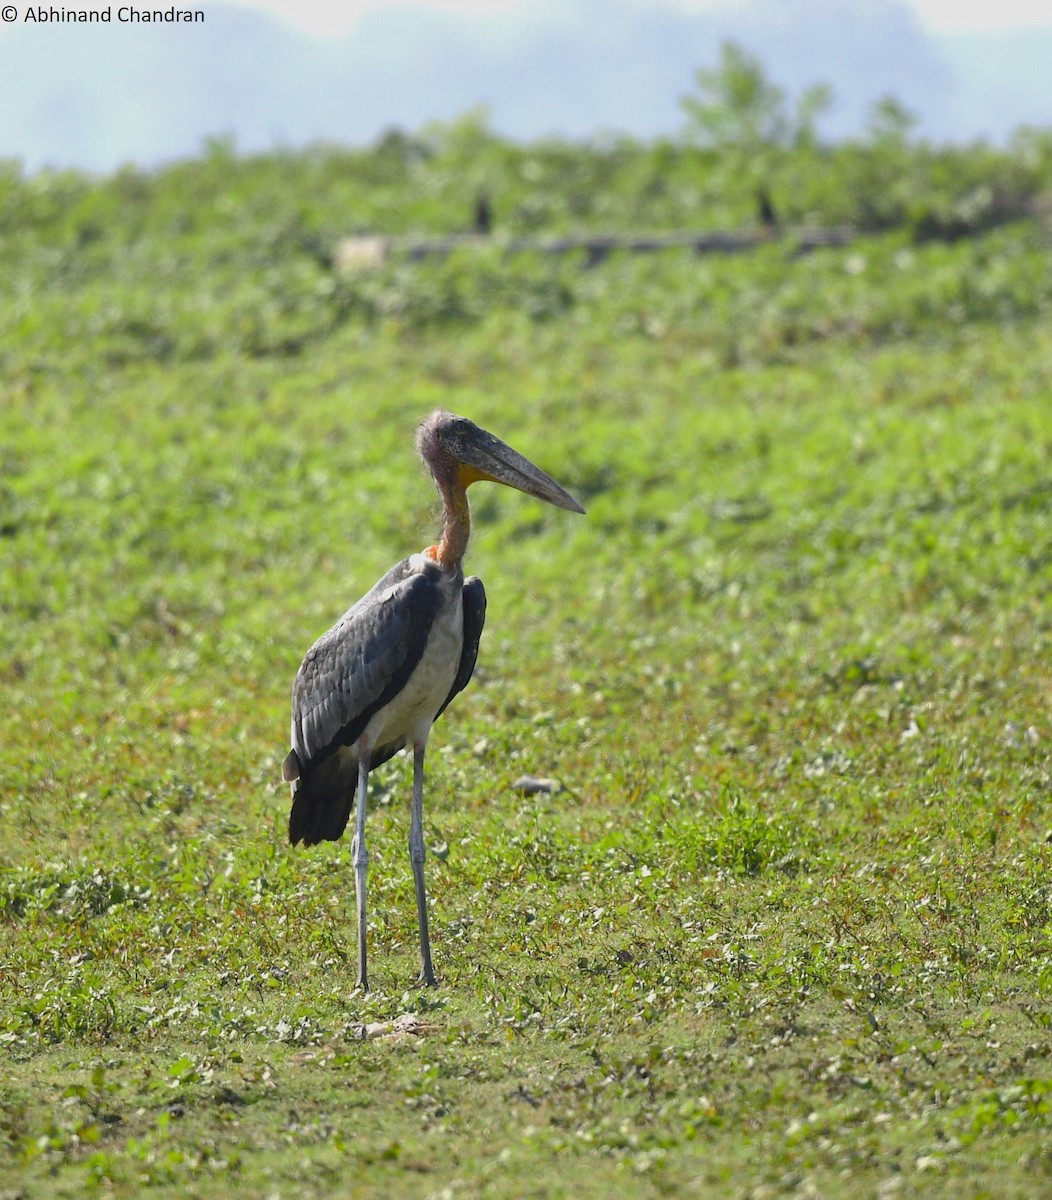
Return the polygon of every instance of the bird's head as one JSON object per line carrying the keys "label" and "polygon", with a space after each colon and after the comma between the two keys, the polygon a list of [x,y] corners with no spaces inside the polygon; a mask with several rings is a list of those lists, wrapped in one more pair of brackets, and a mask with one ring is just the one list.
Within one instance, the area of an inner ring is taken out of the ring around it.
{"label": "bird's head", "polygon": [[583,514],[585,510],[571,495],[543,471],[500,439],[466,418],[438,409],[425,420],[418,431],[417,447],[440,487],[458,485],[462,489],[477,481],[490,481],[504,484],[563,509]]}

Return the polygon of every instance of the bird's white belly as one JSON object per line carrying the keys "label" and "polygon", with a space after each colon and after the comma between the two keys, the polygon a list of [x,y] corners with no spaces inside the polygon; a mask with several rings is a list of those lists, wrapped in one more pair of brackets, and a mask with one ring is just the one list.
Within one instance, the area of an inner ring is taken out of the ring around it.
{"label": "bird's white belly", "polygon": [[461,589],[458,585],[449,603],[443,605],[432,626],[423,655],[406,684],[395,697],[370,720],[364,735],[371,747],[387,745],[397,741],[412,742],[425,740],[434,718],[449,694],[458,670],[463,646],[463,617]]}

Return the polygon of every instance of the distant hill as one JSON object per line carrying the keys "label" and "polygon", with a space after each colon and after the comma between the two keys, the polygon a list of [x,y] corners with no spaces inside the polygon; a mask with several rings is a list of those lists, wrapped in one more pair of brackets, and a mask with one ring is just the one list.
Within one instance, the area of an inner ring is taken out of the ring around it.
{"label": "distant hill", "polygon": [[18,158],[30,169],[47,164],[109,169],[131,159],[147,165],[197,152],[206,136],[232,135],[243,152],[320,140],[363,143],[392,125],[415,129],[431,119],[450,119],[475,104],[488,104],[496,130],[517,138],[621,131],[646,137],[682,127],[677,98],[691,89],[694,69],[715,62],[721,42],[732,37],[762,59],[773,78],[793,91],[820,80],[831,83],[837,102],[821,128],[831,138],[860,131],[871,101],[889,91],[923,116],[922,132],[939,139],[968,140],[980,134],[999,137],[1023,121],[1052,123],[1052,27],[1024,36],[932,38],[897,0],[875,0],[862,6],[847,0],[753,0],[745,9],[691,13],[638,0],[572,0],[484,18],[406,8],[373,11],[345,39],[316,39],[260,14],[211,4],[200,25],[13,25],[0,34],[0,156]]}

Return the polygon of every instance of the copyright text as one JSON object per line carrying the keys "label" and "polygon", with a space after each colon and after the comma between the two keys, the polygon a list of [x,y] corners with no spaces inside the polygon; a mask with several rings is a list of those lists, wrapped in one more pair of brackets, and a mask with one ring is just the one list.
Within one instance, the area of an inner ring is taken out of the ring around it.
{"label": "copyright text", "polygon": [[[70,23],[203,23],[205,19],[204,10],[170,7],[163,9],[138,8],[130,5],[92,9],[77,9],[30,5],[26,7],[22,16],[23,23],[39,23],[43,24]],[[15,6],[9,5],[0,10],[0,16],[4,22],[9,24],[19,19],[19,11]]]}

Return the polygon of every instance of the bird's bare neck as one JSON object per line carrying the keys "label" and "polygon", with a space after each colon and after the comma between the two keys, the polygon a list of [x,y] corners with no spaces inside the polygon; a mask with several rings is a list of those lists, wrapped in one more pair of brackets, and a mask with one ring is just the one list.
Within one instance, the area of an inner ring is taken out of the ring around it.
{"label": "bird's bare neck", "polygon": [[425,555],[446,569],[452,569],[460,563],[466,551],[470,535],[470,514],[465,485],[459,478],[446,484],[440,483],[439,488],[443,502],[443,527],[439,542],[425,551]]}

